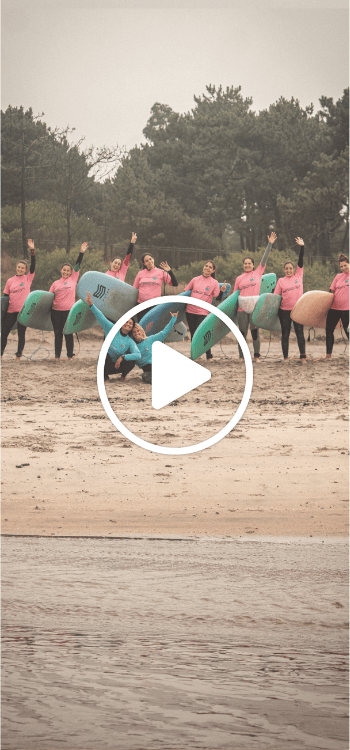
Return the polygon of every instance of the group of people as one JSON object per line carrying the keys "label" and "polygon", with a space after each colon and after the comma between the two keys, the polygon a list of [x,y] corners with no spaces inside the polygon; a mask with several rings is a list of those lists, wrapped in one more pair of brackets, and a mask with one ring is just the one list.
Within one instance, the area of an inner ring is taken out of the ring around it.
{"label": "group of people", "polygon": [[[171,314],[171,319],[160,333],[147,337],[140,322],[147,311],[143,310],[135,319],[128,320],[114,338],[105,361],[105,379],[118,372],[123,380],[134,366],[138,365],[143,371],[142,377],[145,382],[151,382],[152,347],[153,341],[164,341],[176,322],[177,314]],[[55,360],[61,357],[64,327],[71,308],[75,302],[75,293],[82,261],[89,244],[83,242],[75,265],[63,263],[60,278],[52,284],[49,291],[54,294],[51,314],[55,343]],[[288,362],[289,340],[291,328],[291,311],[303,292],[303,274],[304,240],[298,236],[295,241],[300,248],[297,269],[289,259],[284,263],[284,276],[278,280],[274,293],[282,297],[278,314],[282,331],[281,343],[284,362]],[[35,250],[33,240],[27,240],[31,256],[29,272],[27,261],[19,261],[16,266],[16,275],[6,281],[4,296],[8,298],[8,307],[2,322],[1,357],[6,346],[8,336],[29,293],[35,273]],[[340,318],[346,335],[349,339],[349,259],[342,253],[339,257],[340,272],[335,276],[329,291],[335,296],[327,316],[326,329],[326,360],[331,358],[334,342],[334,331]],[[138,303],[161,297],[162,284],[178,287],[176,278],[168,263],[163,262],[158,269],[151,254],[146,252],[141,259],[142,267],[136,276],[133,286],[139,290]],[[267,246],[257,269],[251,256],[246,256],[243,261],[244,272],[236,278],[233,292],[239,291],[240,298],[259,295],[261,282],[272,247],[277,238],[273,231],[268,238]],[[226,289],[226,282],[220,287],[215,275],[215,263],[210,260],[205,263],[202,273],[190,281],[185,290],[191,292],[191,297],[211,303],[215,297],[219,303]],[[253,361],[258,364],[260,358],[260,346],[259,329],[253,324],[251,313],[247,313],[239,305],[237,315],[238,328],[246,340],[249,325],[253,342]],[[111,261],[107,274],[124,282],[137,236],[134,232],[126,255],[123,260],[118,256]],[[186,316],[191,338],[208,313],[206,309],[188,303],[186,310]],[[90,306],[106,335],[114,326],[93,303],[90,292],[84,301]],[[294,322],[301,363],[306,363],[305,342],[303,326]],[[18,360],[23,354],[26,327],[17,321],[18,347],[15,355]],[[73,334],[69,334],[65,337],[68,360],[73,358]],[[207,360],[213,358],[210,348],[206,353]],[[239,346],[239,359],[243,362],[243,352]]]}

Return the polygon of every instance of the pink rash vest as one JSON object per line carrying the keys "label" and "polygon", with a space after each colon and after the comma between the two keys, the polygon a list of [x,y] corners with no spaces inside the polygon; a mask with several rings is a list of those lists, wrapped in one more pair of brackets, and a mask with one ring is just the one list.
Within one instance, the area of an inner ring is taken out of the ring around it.
{"label": "pink rash vest", "polygon": [[349,310],[349,273],[340,273],[336,275],[329,289],[334,292],[334,298],[333,303],[330,309],[343,310]]}
{"label": "pink rash vest", "polygon": [[63,311],[70,310],[75,303],[75,291],[79,276],[79,270],[75,271],[73,270],[71,275],[67,279],[61,278],[54,282],[48,291],[56,294],[52,305],[52,310]]}
{"label": "pink rash vest", "polygon": [[[220,287],[218,282],[214,278],[210,276],[206,278],[202,275],[193,278],[186,287],[184,291],[192,290],[191,297],[203,300],[211,304],[213,297],[217,297],[220,293]],[[188,313],[203,315],[208,315],[208,311],[204,308],[197,307],[189,304],[186,309]]]}
{"label": "pink rash vest", "polygon": [[[239,289],[240,296],[244,297],[253,296],[258,296],[260,292],[261,280],[263,274],[265,269],[260,263],[258,267],[249,272],[246,272],[237,277],[235,283],[233,293]],[[238,312],[243,312],[242,308],[238,306]]]}
{"label": "pink rash vest", "polygon": [[20,277],[16,275],[7,280],[3,293],[9,296],[9,301],[8,312],[11,313],[20,311],[30,291],[30,288],[35,275],[35,273],[28,273]]}
{"label": "pink rash vest", "polygon": [[291,277],[286,276],[279,279],[275,288],[274,294],[282,296],[282,299],[280,309],[283,310],[291,311],[296,303],[303,293],[303,268],[297,267],[296,272]]}
{"label": "pink rash vest", "polygon": [[161,296],[162,282],[172,286],[171,276],[166,272],[156,267],[150,270],[143,269],[137,273],[133,286],[139,290],[138,303],[140,303]]}

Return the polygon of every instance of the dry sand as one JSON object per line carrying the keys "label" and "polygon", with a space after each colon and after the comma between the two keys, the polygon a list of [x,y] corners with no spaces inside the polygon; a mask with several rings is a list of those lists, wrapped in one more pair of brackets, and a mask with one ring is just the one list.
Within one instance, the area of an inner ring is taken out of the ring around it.
{"label": "dry sand", "polygon": [[[307,344],[308,364],[302,367],[297,357],[288,366],[282,363],[279,337],[273,339],[267,358],[254,367],[254,382],[251,400],[243,418],[228,436],[211,448],[190,456],[162,456],[138,448],[117,431],[106,415],[100,401],[96,383],[96,360],[104,337],[99,329],[81,335],[80,355],[71,362],[33,359],[14,361],[15,340],[11,335],[2,361],[3,379],[3,421],[2,534],[57,536],[227,536],[264,535],[279,536],[346,536],[348,532],[348,363],[339,331],[331,362],[316,361],[325,351],[324,337]],[[242,397],[246,368],[238,363],[237,345],[228,338],[213,350],[215,358],[208,366],[204,357],[200,363],[211,368],[212,380],[156,413],[151,407],[151,387],[142,382],[140,369],[135,368],[123,384],[117,375],[107,383],[107,393],[118,416],[134,432],[149,441],[165,445],[185,445],[198,442],[217,432],[232,417]],[[28,357],[40,343],[41,334],[28,328],[25,353]],[[53,334],[45,334],[46,345],[53,357]],[[172,345],[182,353],[189,354],[190,343]],[[262,356],[268,351],[268,338],[262,342]],[[292,334],[290,350],[293,355],[297,347]],[[43,348],[34,357],[46,356]]]}

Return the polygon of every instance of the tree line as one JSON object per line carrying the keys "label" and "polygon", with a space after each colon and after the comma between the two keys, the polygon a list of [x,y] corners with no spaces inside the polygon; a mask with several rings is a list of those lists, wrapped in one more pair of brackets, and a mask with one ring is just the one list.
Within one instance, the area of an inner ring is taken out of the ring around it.
{"label": "tree line", "polygon": [[84,139],[71,144],[72,130],[50,129],[43,120],[43,115],[34,116],[33,111],[9,106],[2,114],[2,246],[10,256],[27,257],[27,237],[33,237],[39,247],[49,253],[65,250],[68,254],[86,239],[105,263],[115,252],[123,252],[133,229],[141,240],[136,257],[145,249],[171,254],[168,260],[176,268],[214,256],[228,260],[231,253],[254,252],[265,244],[266,237],[273,228],[278,236],[277,249],[284,252],[293,246],[295,236],[303,236],[309,254],[325,263],[346,248],[348,239],[348,116],[349,90],[336,102],[325,96],[321,97],[319,110],[314,112],[312,105],[302,108],[297,99],[280,99],[258,114],[252,110],[252,99],[242,97],[241,87],[217,87],[209,85],[203,95],[194,97],[194,108],[186,114],[175,113],[168,105],[155,103],[143,132],[147,142],[126,152],[122,147],[85,148]]}

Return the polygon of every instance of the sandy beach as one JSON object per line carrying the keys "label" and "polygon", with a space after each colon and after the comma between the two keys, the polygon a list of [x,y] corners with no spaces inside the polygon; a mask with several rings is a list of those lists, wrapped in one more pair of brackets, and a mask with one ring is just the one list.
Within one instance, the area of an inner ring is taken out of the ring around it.
{"label": "sandy beach", "polygon": [[[279,337],[262,340],[262,362],[255,367],[252,397],[243,418],[228,436],[211,448],[189,456],[163,456],[138,448],[117,431],[106,415],[99,398],[96,381],[96,362],[103,338],[100,328],[80,335],[80,354],[72,361],[53,362],[53,334],[47,332],[44,345],[33,359],[14,360],[15,340],[11,336],[2,361],[3,376],[2,401],[3,431],[2,534],[56,536],[216,536],[233,537],[250,535],[336,537],[348,535],[348,403],[347,398],[348,364],[344,342],[337,331],[333,360],[327,363],[318,359],[324,354],[325,344],[317,331],[317,339],[307,344],[308,364],[302,367],[296,356],[287,366],[282,363]],[[238,362],[237,344],[229,338],[213,349],[214,359],[208,366],[204,357],[198,361],[211,369],[212,380],[156,413],[151,404],[151,387],[141,381],[141,371],[136,367],[122,384],[118,375],[109,380],[105,390],[118,417],[136,434],[153,443],[181,446],[199,442],[220,430],[237,410],[245,384],[245,367]],[[42,339],[38,332],[28,329],[25,355],[30,356]],[[185,355],[190,353],[190,341],[172,345]],[[296,351],[296,341],[291,337],[290,355]],[[35,359],[51,353],[47,360]]]}

